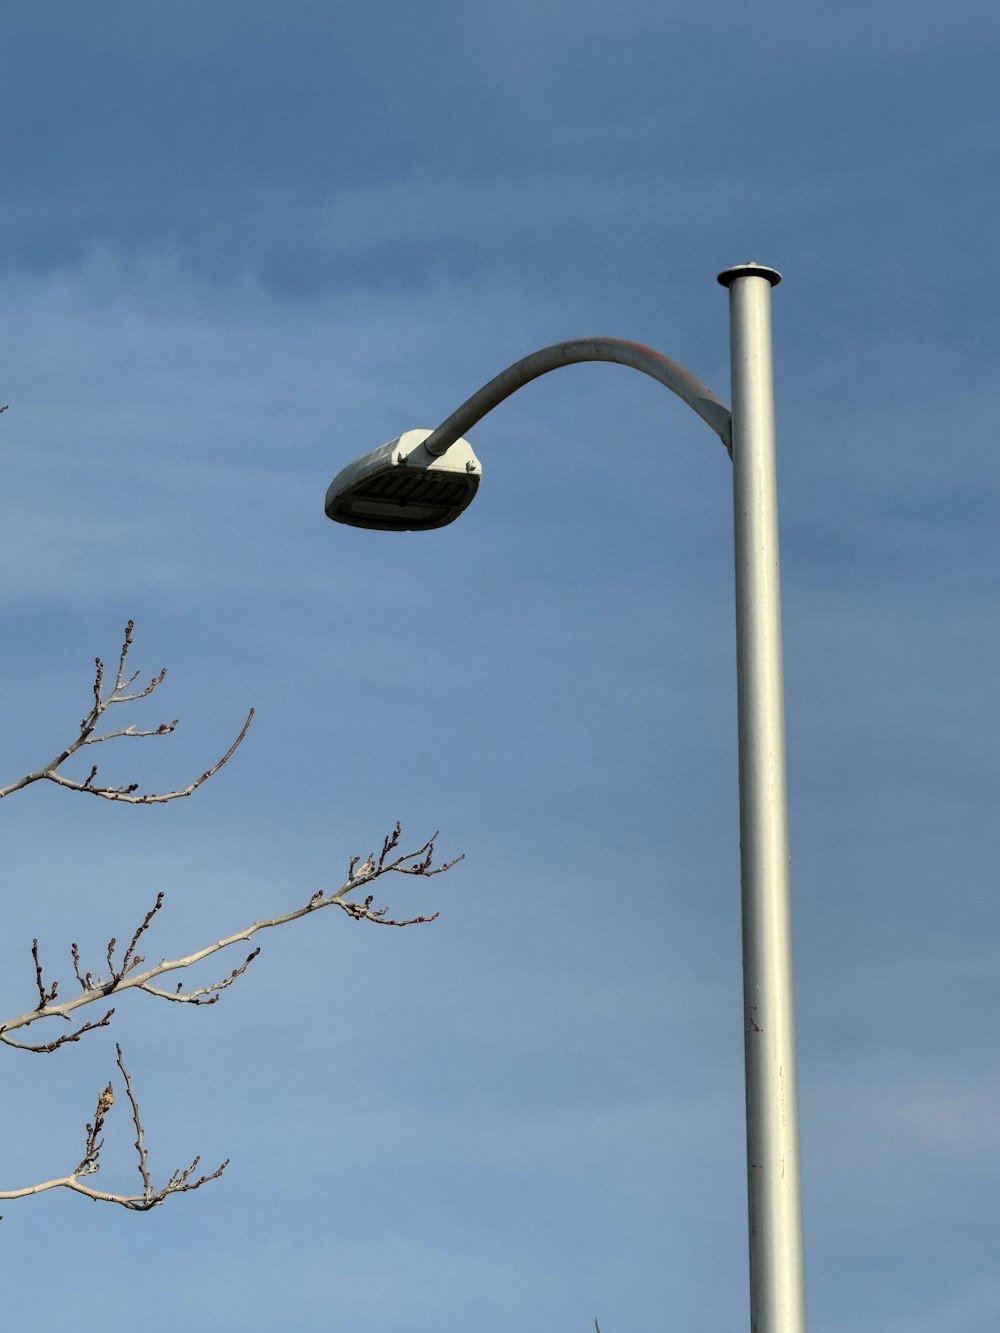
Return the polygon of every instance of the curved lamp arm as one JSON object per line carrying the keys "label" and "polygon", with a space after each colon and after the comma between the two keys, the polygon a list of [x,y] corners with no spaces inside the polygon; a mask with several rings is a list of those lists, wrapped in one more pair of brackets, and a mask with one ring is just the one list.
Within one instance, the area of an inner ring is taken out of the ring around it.
{"label": "curved lamp arm", "polygon": [[591,361],[606,361],[628,366],[649,375],[681,398],[712,428],[732,456],[731,412],[724,403],[705,385],[678,363],[643,345],[619,339],[599,337],[565,341],[542,349],[514,363],[473,395],[445,420],[423,443],[424,450],[433,457],[439,457],[469,429],[492,409],[524,385],[546,373],[567,365]]}

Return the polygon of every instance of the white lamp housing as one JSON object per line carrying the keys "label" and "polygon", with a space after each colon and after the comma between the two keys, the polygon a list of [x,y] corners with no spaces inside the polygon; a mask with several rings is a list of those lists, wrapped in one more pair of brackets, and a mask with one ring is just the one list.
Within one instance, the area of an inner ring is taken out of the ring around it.
{"label": "white lamp housing", "polygon": [[460,437],[439,458],[427,453],[422,444],[432,433],[429,429],[410,430],[345,467],[329,485],[325,502],[326,516],[338,522],[368,529],[411,531],[442,527],[457,518],[475,497],[483,468],[468,442]]}

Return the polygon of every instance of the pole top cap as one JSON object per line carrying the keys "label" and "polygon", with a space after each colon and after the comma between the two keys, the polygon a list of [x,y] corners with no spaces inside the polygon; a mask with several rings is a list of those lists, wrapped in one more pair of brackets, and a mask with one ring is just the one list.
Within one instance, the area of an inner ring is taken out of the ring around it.
{"label": "pole top cap", "polygon": [[717,280],[722,286],[729,288],[730,284],[737,278],[747,276],[754,276],[766,278],[772,287],[777,285],[781,280],[781,275],[776,269],[751,261],[725,269],[718,275]]}

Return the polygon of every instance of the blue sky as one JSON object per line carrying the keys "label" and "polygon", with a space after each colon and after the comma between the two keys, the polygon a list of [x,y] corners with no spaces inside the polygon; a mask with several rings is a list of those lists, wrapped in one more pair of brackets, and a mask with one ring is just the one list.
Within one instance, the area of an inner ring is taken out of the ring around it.
{"label": "blue sky", "polygon": [[[5,782],[54,754],[87,707],[94,654],[112,657],[132,616],[137,666],[171,674],[140,720],[183,719],[175,736],[102,756],[109,780],[184,783],[227,746],[251,703],[258,716],[239,756],[191,802],[131,811],[35,784],[5,803],[7,916],[0,952],[4,1015],[32,1003],[31,937],[55,971],[73,939],[93,949],[134,927],[161,888],[169,897],[150,955],[180,954],[330,886],[399,819],[414,843],[440,828],[442,850],[467,857],[447,878],[387,886],[393,909],[442,911],[434,926],[381,932],[323,915],[271,937],[250,974],[213,1009],[193,1011],[126,996],[115,1022],[144,1106],[154,1168],[233,1158],[223,1181],[141,1218],[55,1193],[4,1208],[6,1322],[25,1331],[99,1320],[108,1327],[488,1333],[681,1328],[699,1333],[747,1326],[730,463],[708,428],[657,386],[613,366],[573,367],[527,388],[471,434],[486,475],[474,508],[450,529],[411,537],[349,531],[323,518],[324,488],[345,461],[409,428],[432,425],[518,356],[560,339],[605,333],[654,345],[729,398],[726,300],[715,273],[750,257],[783,270],[774,305],[808,1306],[813,1333],[992,1333],[1000,1324],[997,822],[997,309],[992,293],[1000,136],[995,84],[1000,18],[987,4],[697,5],[306,3],[7,3],[2,19],[2,241],[4,522],[1,526]],[[7,1052],[3,1187],[61,1175],[80,1159],[83,1125],[115,1062],[110,1034],[40,1059]],[[109,1126],[102,1184],[128,1187],[130,1136],[121,1104]]]}

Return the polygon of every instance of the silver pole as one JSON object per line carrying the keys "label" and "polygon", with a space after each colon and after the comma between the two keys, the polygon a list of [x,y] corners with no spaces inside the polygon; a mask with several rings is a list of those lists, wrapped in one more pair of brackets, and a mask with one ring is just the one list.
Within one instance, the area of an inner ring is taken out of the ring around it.
{"label": "silver pole", "polygon": [[781,278],[774,269],[750,263],[726,270],[718,280],[729,289],[732,388],[743,953],[751,1333],[805,1333],[805,1324],[790,907],[779,566],[770,309],[771,289]]}

